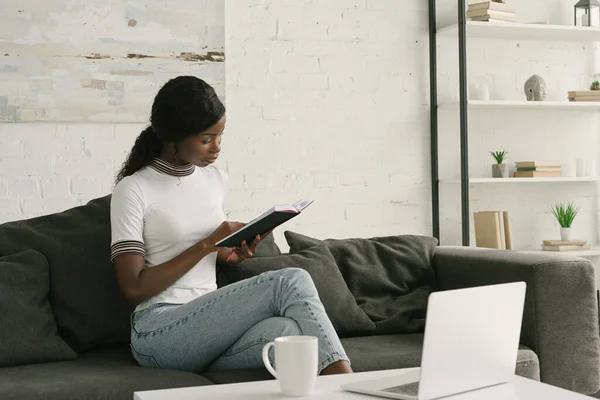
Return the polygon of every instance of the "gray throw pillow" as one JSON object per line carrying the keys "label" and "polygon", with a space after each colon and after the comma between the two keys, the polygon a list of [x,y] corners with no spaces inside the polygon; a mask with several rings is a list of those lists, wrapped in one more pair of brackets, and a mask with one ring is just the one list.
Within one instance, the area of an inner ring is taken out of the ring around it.
{"label": "gray throw pillow", "polygon": [[49,273],[48,262],[44,256],[35,250],[26,250],[13,255],[0,258],[0,313],[2,320],[0,327],[0,367],[4,367],[55,361],[72,360],[76,358],[76,354],[62,339],[59,335],[48,297],[49,293]]}
{"label": "gray throw pillow", "polygon": [[330,251],[350,291],[361,308],[375,324],[377,334],[393,334],[423,332],[424,328],[428,296],[438,286],[432,263],[433,256],[438,242],[434,237],[411,235],[403,235],[366,238],[325,239],[321,240],[287,230],[284,234],[290,248],[289,252],[293,254],[315,246],[325,245]]}
{"label": "gray throw pillow", "polygon": [[338,335],[342,337],[368,333],[373,331],[375,327],[373,323],[357,304],[345,283],[327,246],[316,246],[294,254],[285,254],[273,257],[250,258],[237,265],[231,265],[224,268],[223,272],[231,283],[253,277],[265,272],[292,267],[304,269],[311,275],[324,308]]}
{"label": "gray throw pillow", "polygon": [[274,235],[272,233],[262,239],[256,248],[256,252],[253,257],[268,257],[277,256],[281,255],[281,251],[274,239]]}
{"label": "gray throw pillow", "polygon": [[0,225],[0,256],[9,255],[28,249],[35,249],[47,258],[50,269],[50,300],[60,334],[68,345],[79,353],[102,346],[119,343],[128,343],[130,339],[130,315],[134,307],[126,301],[119,289],[113,265],[110,260],[110,195],[92,200],[84,205],[72,208],[59,213],[50,214],[34,218],[9,222]]}

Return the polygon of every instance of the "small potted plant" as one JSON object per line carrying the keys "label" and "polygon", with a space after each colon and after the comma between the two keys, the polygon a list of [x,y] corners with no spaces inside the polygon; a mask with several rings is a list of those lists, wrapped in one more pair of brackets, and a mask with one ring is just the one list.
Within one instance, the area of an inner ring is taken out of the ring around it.
{"label": "small potted plant", "polygon": [[497,163],[492,165],[492,178],[509,178],[509,168],[507,164],[504,164],[504,161],[507,157],[508,152],[504,150],[498,151],[490,151],[490,153]]}
{"label": "small potted plant", "polygon": [[593,90],[600,90],[600,81],[596,81],[598,80],[595,81],[594,80],[590,86],[590,89]]}
{"label": "small potted plant", "polygon": [[564,204],[559,203],[552,206],[551,210],[553,214],[557,220],[560,226],[560,230],[561,240],[567,241],[571,240],[572,236],[571,226],[575,217],[579,211],[579,207],[575,207],[572,203]]}

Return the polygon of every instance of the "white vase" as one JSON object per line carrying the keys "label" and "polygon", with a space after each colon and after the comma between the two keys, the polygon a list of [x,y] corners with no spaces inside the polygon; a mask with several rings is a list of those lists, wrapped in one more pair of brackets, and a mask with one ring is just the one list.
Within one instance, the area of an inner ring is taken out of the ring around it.
{"label": "white vase", "polygon": [[572,228],[568,227],[562,227],[560,228],[560,232],[561,240],[564,241],[570,241],[572,237]]}
{"label": "white vase", "polygon": [[490,95],[489,91],[489,87],[484,83],[474,83],[469,86],[469,99],[472,100],[489,101]]}

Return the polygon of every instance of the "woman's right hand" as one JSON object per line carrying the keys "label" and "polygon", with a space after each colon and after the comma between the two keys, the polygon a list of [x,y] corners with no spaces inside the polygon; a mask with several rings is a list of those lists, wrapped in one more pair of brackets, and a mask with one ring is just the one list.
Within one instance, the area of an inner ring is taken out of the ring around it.
{"label": "woman's right hand", "polygon": [[230,221],[225,221],[206,239],[207,243],[211,248],[216,250],[215,244],[226,237],[242,228],[242,227],[246,225],[245,223],[236,222]]}

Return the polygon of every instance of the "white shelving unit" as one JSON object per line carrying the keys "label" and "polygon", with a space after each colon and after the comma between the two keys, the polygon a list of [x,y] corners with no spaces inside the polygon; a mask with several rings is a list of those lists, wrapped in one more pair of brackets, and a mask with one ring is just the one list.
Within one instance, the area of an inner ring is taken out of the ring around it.
{"label": "white shelving unit", "polygon": [[[537,109],[546,110],[550,109],[565,110],[588,110],[596,111],[600,110],[600,102],[582,102],[560,101],[510,101],[492,100],[488,101],[470,100],[468,104],[469,109],[480,110],[489,110],[512,109],[526,111]],[[452,103],[443,103],[438,105],[438,109],[459,110],[459,104],[457,101]]]}
{"label": "white shelving unit", "polygon": [[[553,41],[565,41],[588,42],[600,41],[600,28],[541,24],[505,23],[493,22],[467,21],[466,33],[467,37],[509,40],[530,40]],[[458,25],[455,24],[438,30],[438,36],[454,36],[458,35]]]}
{"label": "white shelving unit", "polygon": [[[509,184],[516,183],[518,184],[525,183],[529,184],[534,183],[556,183],[579,182],[596,182],[600,181],[600,177],[554,177],[552,178],[473,178],[469,179],[469,184]],[[458,184],[462,181],[458,179],[442,179],[439,183],[448,184]]]}
{"label": "white shelving unit", "polygon": [[600,256],[600,247],[592,247],[588,250],[572,251],[561,251],[563,252],[558,251],[554,252],[555,251],[531,250],[514,250],[517,252],[535,254],[546,254],[560,256],[574,256],[586,258],[595,257]]}
{"label": "white shelving unit", "polygon": [[[574,251],[544,251],[540,249],[527,249],[511,250],[519,253],[538,254],[542,254],[554,256],[573,256],[585,258],[589,258],[596,257],[600,256],[600,247],[592,247],[588,250]],[[472,246],[470,246],[471,249],[485,251],[491,249]],[[460,248],[463,246],[447,245],[443,245],[440,247],[447,248]]]}
{"label": "white shelving unit", "polygon": [[[498,41],[513,41],[572,42],[585,44],[600,42],[600,28],[559,25],[466,21],[465,38],[467,42],[471,39],[488,39]],[[600,102],[572,102],[567,100],[565,92],[565,99],[561,101],[526,101],[522,99],[516,100],[491,100],[487,101],[469,100],[466,105],[469,114],[494,111],[499,112],[509,111],[514,114],[516,119],[524,113],[536,111],[550,111],[555,115],[562,113],[578,111],[589,112],[591,117],[600,110]],[[475,185],[496,185],[529,184],[534,188],[539,184],[564,185],[578,183],[595,185],[600,181],[600,177],[592,176],[588,177],[528,178],[513,178],[469,177],[467,186],[471,188]],[[459,36],[459,25],[455,24],[437,30],[437,38],[450,38]],[[600,256],[600,247],[594,247],[590,250],[570,252],[556,252],[557,255],[575,255],[585,257],[593,257]],[[460,102],[439,103],[436,109],[459,113],[460,108]],[[467,189],[463,188],[461,178],[440,179],[439,183],[445,187],[461,185],[463,191]],[[536,253],[542,253],[541,249],[515,250]],[[529,190],[526,186],[520,185],[518,190]],[[472,223],[472,211],[469,206],[469,219]],[[544,250],[544,254],[556,254]],[[493,47],[493,42],[488,44]]]}
{"label": "white shelving unit", "polygon": [[[540,254],[546,254],[559,257],[562,256],[571,256],[587,258],[596,257],[600,256],[600,247],[592,247],[588,250],[560,251],[547,251],[539,249],[532,249],[510,250],[517,253]],[[491,249],[480,247],[470,246],[470,249],[475,250],[485,251],[489,251]],[[443,245],[439,247],[452,249],[453,248],[462,248],[462,246],[448,245]]]}

